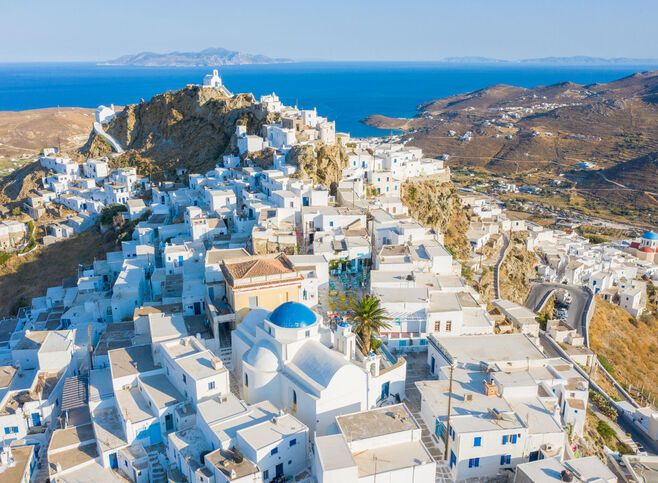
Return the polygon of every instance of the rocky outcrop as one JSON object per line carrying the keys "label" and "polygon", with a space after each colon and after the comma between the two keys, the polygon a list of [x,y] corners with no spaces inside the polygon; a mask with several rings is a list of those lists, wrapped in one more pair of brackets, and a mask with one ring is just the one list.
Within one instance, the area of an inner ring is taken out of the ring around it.
{"label": "rocky outcrop", "polygon": [[[251,94],[240,94],[230,97],[219,89],[190,86],[181,90],[157,95],[149,101],[127,106],[104,130],[127,151],[114,159],[114,165],[130,165],[134,160],[141,174],[147,174],[157,179],[166,178],[177,167],[185,167],[190,172],[202,172],[213,168],[223,155],[236,152],[237,140],[235,133],[236,126],[245,125],[248,133],[260,133],[263,125],[273,120],[269,114],[257,104]],[[112,150],[106,140],[92,132],[81,150],[83,154],[95,157],[111,154]]]}
{"label": "rocky outcrop", "polygon": [[410,215],[416,219],[422,224],[440,230],[444,235],[445,246],[449,249],[455,258],[462,261],[467,260],[469,253],[469,248],[466,233],[468,229],[469,222],[466,211],[462,207],[454,185],[450,182],[443,182],[431,179],[411,182],[405,182],[402,186],[401,200],[409,210]]}
{"label": "rocky outcrop", "polygon": [[343,146],[339,144],[329,145],[319,142],[312,144],[308,144],[293,146],[287,157],[287,163],[299,167],[294,176],[304,179],[307,179],[325,186],[329,187],[333,194],[342,176],[342,170],[347,166],[348,156]]}

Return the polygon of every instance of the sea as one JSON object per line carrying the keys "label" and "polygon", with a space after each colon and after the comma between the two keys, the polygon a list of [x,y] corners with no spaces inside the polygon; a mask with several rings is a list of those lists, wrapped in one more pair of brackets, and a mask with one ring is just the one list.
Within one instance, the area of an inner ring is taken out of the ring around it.
{"label": "sea", "polygon": [[[433,99],[471,91],[498,84],[532,87],[566,81],[587,84],[605,82],[657,67],[636,65],[568,66],[518,64],[465,64],[422,62],[301,62],[285,64],[228,66],[220,67],[220,73],[226,86],[233,92],[251,92],[257,96],[274,92],[287,104],[307,108],[316,107],[320,114],[336,121],[338,130],[359,137],[387,134],[362,123],[364,118],[375,113],[393,117],[411,117],[419,105]],[[125,105],[149,99],[156,94],[181,88],[192,83],[199,83],[210,68],[102,66],[91,63],[25,63],[21,64],[0,64],[0,110],[14,111],[51,107],[96,107],[101,104]]]}

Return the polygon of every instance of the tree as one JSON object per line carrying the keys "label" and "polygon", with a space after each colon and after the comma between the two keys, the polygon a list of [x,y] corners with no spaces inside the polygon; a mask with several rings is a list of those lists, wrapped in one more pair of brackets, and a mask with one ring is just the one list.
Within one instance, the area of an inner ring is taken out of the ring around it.
{"label": "tree", "polygon": [[359,336],[363,343],[363,348],[366,355],[371,351],[373,337],[379,334],[382,329],[388,329],[392,326],[387,322],[390,318],[386,316],[386,312],[380,303],[380,299],[371,295],[366,295],[352,303],[352,309],[355,313],[354,317],[353,328],[354,332]]}

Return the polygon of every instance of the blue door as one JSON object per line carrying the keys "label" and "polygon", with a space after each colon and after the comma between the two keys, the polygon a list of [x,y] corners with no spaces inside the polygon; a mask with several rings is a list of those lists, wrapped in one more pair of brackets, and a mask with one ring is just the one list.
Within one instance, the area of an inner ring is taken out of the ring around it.
{"label": "blue door", "polygon": [[381,399],[383,400],[387,398],[388,398],[390,389],[390,382],[384,382],[386,383],[382,384],[381,393]]}
{"label": "blue door", "polygon": [[32,422],[32,426],[39,426],[41,425],[41,421],[40,414],[38,413],[32,413],[31,416]]}
{"label": "blue door", "polygon": [[159,423],[153,423],[149,428],[149,433],[151,444],[157,444],[162,442],[162,437]]}
{"label": "blue door", "polygon": [[113,453],[109,455],[109,457],[110,467],[113,469],[117,469],[118,467],[117,453]]}

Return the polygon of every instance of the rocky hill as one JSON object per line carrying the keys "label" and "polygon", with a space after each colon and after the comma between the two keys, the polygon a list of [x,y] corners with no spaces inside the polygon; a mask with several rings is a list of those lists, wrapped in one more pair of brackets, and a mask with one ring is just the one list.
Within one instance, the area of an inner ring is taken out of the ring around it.
{"label": "rocky hill", "polygon": [[[107,127],[106,131],[120,143],[127,152],[113,159],[116,165],[135,165],[141,173],[151,175],[157,180],[169,176],[176,167],[185,167],[189,170],[199,172],[212,169],[224,154],[236,152],[235,126],[246,125],[248,133],[260,133],[262,125],[275,119],[258,105],[251,94],[239,94],[229,98],[219,89],[190,86],[181,90],[160,94],[147,101],[125,107]],[[97,157],[111,153],[111,149],[106,141],[92,132],[81,152],[86,155]]]}
{"label": "rocky hill", "polygon": [[444,235],[445,245],[457,260],[463,261],[467,259],[470,251],[466,234],[469,225],[469,221],[456,193],[455,186],[451,183],[444,183],[429,179],[415,182],[407,182],[402,185],[401,199],[403,203],[409,210],[410,215],[426,226],[439,229]]}
{"label": "rocky hill", "polygon": [[122,56],[116,59],[100,63],[100,65],[142,66],[169,67],[215,67],[225,65],[260,64],[267,64],[292,62],[292,59],[280,58],[273,58],[263,55],[234,51],[223,48],[209,48],[198,52],[174,52],[164,53],[144,52]]}
{"label": "rocky hill", "polygon": [[[472,92],[430,101],[420,106],[418,116],[408,119],[402,119],[373,116],[365,120],[368,124],[387,129],[396,128],[404,130],[411,143],[424,149],[429,155],[450,154],[453,165],[466,165],[484,168],[497,174],[506,174],[540,168],[563,172],[571,169],[582,160],[593,160],[604,169],[658,150],[658,72],[645,72],[604,84],[583,85],[567,82],[530,89],[506,85],[497,85]],[[469,140],[459,138],[468,131],[473,133]]]}

